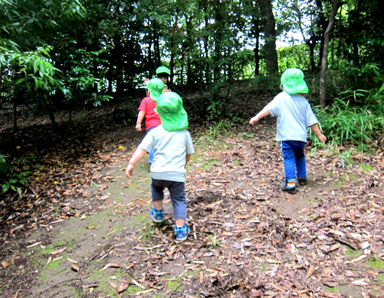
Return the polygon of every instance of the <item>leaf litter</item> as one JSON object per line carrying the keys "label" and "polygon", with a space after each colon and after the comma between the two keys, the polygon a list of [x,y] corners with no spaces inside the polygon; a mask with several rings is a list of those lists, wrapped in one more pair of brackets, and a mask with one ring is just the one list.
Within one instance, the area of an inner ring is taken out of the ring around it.
{"label": "leaf litter", "polygon": [[[83,271],[90,276],[95,270],[104,271],[111,276],[119,269],[119,278],[109,281],[110,287],[117,293],[124,293],[133,286],[137,288],[136,294],[144,296],[165,293],[170,296],[196,297],[293,296],[307,297],[376,296],[383,295],[383,268],[371,268],[365,263],[370,257],[384,263],[384,221],[383,146],[372,155],[351,156],[353,163],[346,167],[325,149],[317,150],[316,155],[307,154],[307,165],[310,176],[309,184],[293,195],[282,193],[278,187],[282,176],[281,158],[278,145],[273,141],[274,133],[270,122],[266,121],[255,128],[241,126],[234,128],[231,135],[210,139],[205,136],[200,137],[206,146],[192,162],[187,181],[188,219],[192,234],[183,243],[174,243],[170,217],[164,225],[143,224],[137,231],[113,230],[107,234],[109,250],[101,249],[95,257],[87,261],[69,259],[71,269],[78,274]],[[25,244],[13,250],[6,248],[22,235],[25,239],[33,230],[42,229],[52,233],[57,225],[73,217],[84,218],[107,207],[111,199],[104,194],[113,178],[102,174],[106,167],[127,161],[132,148],[138,139],[129,140],[121,135],[118,144],[113,139],[103,140],[101,146],[88,145],[86,149],[77,148],[79,142],[43,157],[45,167],[36,172],[23,199],[9,198],[12,207],[3,212],[2,221],[2,281],[11,281],[15,293],[29,292],[17,282],[33,282],[33,278],[17,281],[9,271],[13,270],[9,258],[18,254],[16,250],[29,250],[49,242],[49,238]],[[102,296],[100,281],[94,282],[78,279],[77,286],[88,296]],[[127,206],[130,214],[147,214],[148,198],[137,197],[138,201]],[[51,252],[50,257],[61,257],[70,250],[65,245]],[[17,256],[12,262],[19,266],[27,260]],[[371,167],[368,172],[360,166],[362,160]],[[90,266],[98,260],[105,265]],[[242,132],[253,137],[244,138]],[[202,128],[194,128],[193,134]]]}

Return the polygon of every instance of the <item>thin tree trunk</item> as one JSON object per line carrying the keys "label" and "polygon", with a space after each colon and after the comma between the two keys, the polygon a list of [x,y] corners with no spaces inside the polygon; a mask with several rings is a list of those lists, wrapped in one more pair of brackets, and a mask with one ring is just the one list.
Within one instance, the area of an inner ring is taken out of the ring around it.
{"label": "thin tree trunk", "polygon": [[13,130],[15,133],[18,129],[17,124],[17,107],[16,100],[17,99],[13,98]]}
{"label": "thin tree trunk", "polygon": [[277,74],[278,70],[276,43],[275,21],[272,9],[272,5],[271,0],[259,0],[259,4],[261,12],[264,17],[264,23],[265,43],[265,47],[264,45],[265,52],[267,71],[268,74]]}
{"label": "thin tree trunk", "polygon": [[338,0],[333,0],[332,9],[329,19],[329,22],[326,30],[324,34],[324,46],[322,59],[321,63],[320,84],[320,106],[321,108],[325,108],[326,104],[326,79],[327,61],[329,42],[329,35],[333,28],[335,20],[335,16],[338,8]]}
{"label": "thin tree trunk", "polygon": [[255,75],[259,75],[260,73],[260,63],[259,46],[259,31],[258,34],[256,37],[256,44],[254,49],[255,65]]}

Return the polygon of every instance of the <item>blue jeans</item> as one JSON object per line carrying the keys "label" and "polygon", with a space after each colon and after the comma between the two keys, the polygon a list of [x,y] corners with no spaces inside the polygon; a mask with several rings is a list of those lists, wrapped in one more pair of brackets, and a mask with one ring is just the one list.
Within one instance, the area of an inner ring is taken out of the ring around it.
{"label": "blue jeans", "polygon": [[[152,148],[151,151],[149,153],[149,164],[151,165],[153,163],[154,155],[154,151]],[[156,127],[158,126],[156,126],[149,128],[146,132],[147,135],[149,132],[150,131]]]}
{"label": "blue jeans", "polygon": [[170,181],[164,180],[152,179],[151,185],[152,201],[159,201],[163,200],[164,196],[164,188],[168,188],[170,195],[173,207],[173,215],[174,219],[186,219],[186,205],[185,182],[180,182]]}
{"label": "blue jeans", "polygon": [[298,178],[307,178],[306,167],[306,162],[304,152],[305,143],[300,141],[281,141],[281,148],[283,159],[284,165],[285,179],[286,181]]}

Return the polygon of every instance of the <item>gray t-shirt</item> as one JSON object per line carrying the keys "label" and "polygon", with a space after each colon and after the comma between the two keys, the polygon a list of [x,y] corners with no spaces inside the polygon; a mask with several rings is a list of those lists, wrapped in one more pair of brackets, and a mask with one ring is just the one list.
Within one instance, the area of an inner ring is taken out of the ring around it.
{"label": "gray t-shirt", "polygon": [[308,127],[319,122],[318,121],[307,99],[303,96],[299,94],[295,94],[291,95],[285,92],[282,92],[275,96],[275,98],[263,109],[269,110],[271,116],[277,116],[277,128],[276,141],[298,141],[307,142],[307,127]]}
{"label": "gray t-shirt", "polygon": [[170,181],[185,182],[185,175],[186,171],[185,167],[186,163],[186,154],[194,154],[194,149],[191,136],[188,130],[168,132],[160,125],[149,132],[142,141],[139,146],[146,151],[150,152],[152,148],[154,151],[154,158],[150,170],[152,178]]}

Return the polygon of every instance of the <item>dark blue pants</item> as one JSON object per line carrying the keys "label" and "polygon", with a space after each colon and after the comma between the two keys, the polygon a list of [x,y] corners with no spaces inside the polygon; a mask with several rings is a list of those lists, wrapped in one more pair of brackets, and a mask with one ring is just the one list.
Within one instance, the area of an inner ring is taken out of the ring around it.
{"label": "dark blue pants", "polygon": [[174,219],[186,219],[186,205],[185,182],[180,182],[170,181],[164,180],[152,179],[151,185],[152,199],[154,201],[158,201],[163,200],[164,196],[164,188],[168,188],[170,195],[173,207],[173,215]]}
{"label": "dark blue pants", "polygon": [[298,141],[281,141],[281,149],[283,158],[284,166],[285,177],[286,181],[298,178],[307,178],[306,167],[306,162],[304,152],[305,143]]}

